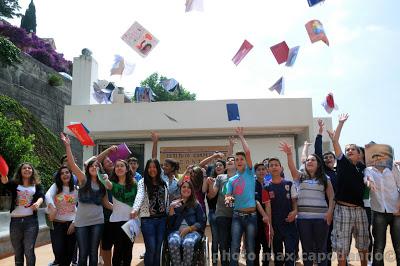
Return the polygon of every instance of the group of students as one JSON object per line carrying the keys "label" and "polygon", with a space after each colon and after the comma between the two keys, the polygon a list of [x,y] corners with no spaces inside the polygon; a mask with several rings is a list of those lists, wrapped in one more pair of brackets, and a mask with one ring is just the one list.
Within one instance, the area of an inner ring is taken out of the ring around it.
{"label": "group of students", "polygon": [[[108,154],[117,148],[113,145],[97,156],[85,162],[84,171],[77,166],[72,155],[69,138],[61,133],[61,137],[66,149],[66,160],[55,174],[55,181],[45,196],[36,171],[30,163],[24,163],[16,170],[14,180],[2,175],[1,181],[12,194],[10,236],[15,255],[15,265],[23,265],[25,254],[27,265],[35,265],[34,247],[38,233],[37,209],[45,201],[47,205],[48,218],[54,226],[50,232],[55,261],[53,265],[68,266],[72,264],[97,266],[99,246],[104,265],[131,265],[133,243],[120,226],[132,219],[140,219],[145,248],[144,264],[150,266],[159,265],[162,242],[168,243],[172,265],[192,265],[195,246],[203,237],[207,219],[210,225],[212,238],[211,259],[213,265],[237,265],[242,252],[246,259],[246,265],[268,265],[273,258],[275,265],[294,265],[298,257],[299,241],[302,249],[302,260],[305,266],[330,264],[332,251],[336,252],[339,265],[346,265],[353,236],[360,255],[361,265],[367,265],[372,250],[372,265],[383,265],[387,226],[389,226],[397,262],[400,266],[400,176],[399,165],[395,164],[392,169],[377,167],[365,167],[362,150],[355,144],[346,145],[344,154],[339,144],[340,133],[348,115],[340,115],[337,130],[328,132],[335,151],[322,152],[323,121],[319,121],[319,133],[315,142],[315,153],[308,155],[305,150],[300,169],[296,169],[292,148],[287,142],[281,142],[280,149],[287,157],[288,166],[293,182],[285,176],[280,160],[276,157],[271,157],[253,166],[250,149],[244,137],[243,127],[235,130],[244,150],[233,155],[234,138],[230,138],[228,154],[217,153],[188,168],[178,179],[179,163],[169,157],[161,166],[157,156],[158,134],[152,133],[153,148],[152,158],[147,161],[142,176],[136,172],[138,165],[137,159],[111,161]],[[363,201],[370,197],[370,206]]]}

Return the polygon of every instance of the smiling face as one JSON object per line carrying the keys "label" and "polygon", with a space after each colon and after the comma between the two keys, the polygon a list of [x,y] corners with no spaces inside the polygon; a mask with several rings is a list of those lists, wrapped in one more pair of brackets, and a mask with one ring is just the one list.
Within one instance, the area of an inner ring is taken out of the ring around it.
{"label": "smiling face", "polygon": [[31,165],[27,164],[23,164],[25,165],[22,165],[21,170],[21,175],[23,179],[28,179],[28,180],[32,177],[33,173],[33,169]]}
{"label": "smiling face", "polygon": [[172,165],[167,162],[164,162],[162,168],[163,166],[164,173],[165,175],[169,175],[173,170],[173,169]]}
{"label": "smiling face", "polygon": [[333,170],[334,169],[335,161],[335,156],[332,154],[328,153],[323,156],[324,163],[326,167]]}
{"label": "smiling face", "polygon": [[235,158],[233,157],[228,157],[226,161],[226,169],[229,170],[235,170],[236,166],[235,165]]}
{"label": "smiling face", "polygon": [[225,170],[225,167],[223,163],[221,162],[217,162],[215,165],[215,173],[218,175],[223,174]]}
{"label": "smiling face", "polygon": [[151,178],[155,178],[156,177],[158,173],[156,165],[154,162],[151,162],[148,167],[148,174]]}
{"label": "smiling face", "polygon": [[346,155],[347,158],[354,164],[355,164],[361,160],[361,154],[359,148],[354,144],[348,144],[350,145],[346,145],[345,149]]}
{"label": "smiling face", "polygon": [[69,186],[69,185],[71,178],[71,172],[66,168],[62,168],[64,169],[61,169],[60,173],[60,177],[63,184],[63,186]]}
{"label": "smiling face", "polygon": [[192,190],[188,182],[184,182],[181,187],[181,197],[184,199],[189,199],[192,193]]}
{"label": "smiling face", "polygon": [[136,172],[139,166],[138,162],[134,161],[130,161],[129,164],[130,170],[134,173]]}
{"label": "smiling face", "polygon": [[316,173],[318,166],[318,162],[316,157],[312,155],[309,155],[306,160],[305,165],[305,167],[308,172],[308,173],[312,174],[312,175]]}
{"label": "smiling face", "polygon": [[97,176],[98,162],[96,161],[92,162],[94,163],[89,164],[88,170],[91,177],[93,177]]}
{"label": "smiling face", "polygon": [[104,170],[108,173],[112,173],[112,172],[114,168],[114,164],[109,157],[106,157],[103,161],[103,166]]}
{"label": "smiling face", "polygon": [[259,178],[264,178],[266,176],[267,172],[266,167],[263,165],[258,165],[257,169],[256,170],[256,177]]}
{"label": "smiling face", "polygon": [[119,177],[121,177],[126,175],[128,171],[126,164],[122,161],[117,161],[115,164],[115,170],[114,168],[115,174]]}

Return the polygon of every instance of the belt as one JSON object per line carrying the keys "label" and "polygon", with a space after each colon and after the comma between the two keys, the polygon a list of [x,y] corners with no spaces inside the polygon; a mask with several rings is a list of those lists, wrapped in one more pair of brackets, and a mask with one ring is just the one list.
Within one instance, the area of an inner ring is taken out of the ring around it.
{"label": "belt", "polygon": [[252,212],[243,212],[235,210],[234,213],[235,215],[242,216],[255,216],[257,214],[256,211]]}
{"label": "belt", "polygon": [[336,201],[336,204],[342,206],[356,208],[360,207],[361,209],[361,206],[356,205],[348,203],[341,201]]}

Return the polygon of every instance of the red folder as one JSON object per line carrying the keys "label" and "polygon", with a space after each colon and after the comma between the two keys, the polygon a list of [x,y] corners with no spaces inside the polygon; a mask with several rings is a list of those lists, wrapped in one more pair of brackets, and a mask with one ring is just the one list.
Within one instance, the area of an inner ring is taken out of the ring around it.
{"label": "red folder", "polygon": [[95,144],[94,142],[89,135],[89,130],[81,123],[76,123],[78,124],[73,124],[66,127],[74,134],[74,135],[80,142],[82,145],[87,146],[95,146]]}
{"label": "red folder", "polygon": [[277,44],[271,47],[270,46],[271,51],[273,54],[278,63],[279,64],[283,63],[287,61],[289,52],[289,48],[285,41],[282,42]]}
{"label": "red folder", "polygon": [[0,172],[1,176],[7,176],[9,171],[9,168],[4,158],[0,155]]}

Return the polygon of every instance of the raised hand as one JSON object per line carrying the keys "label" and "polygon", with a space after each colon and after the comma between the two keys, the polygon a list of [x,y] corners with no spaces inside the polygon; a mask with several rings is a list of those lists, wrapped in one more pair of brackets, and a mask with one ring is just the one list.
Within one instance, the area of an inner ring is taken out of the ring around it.
{"label": "raised hand", "polygon": [[66,146],[70,145],[70,141],[69,137],[65,134],[61,132],[60,135],[61,139]]}
{"label": "raised hand", "polygon": [[339,115],[339,123],[343,123],[346,122],[349,116],[347,113],[345,114],[343,114]]}
{"label": "raised hand", "polygon": [[228,139],[229,143],[229,145],[233,146],[238,143],[237,142],[237,141],[235,137],[234,136],[230,136]]}
{"label": "raised hand", "polygon": [[118,150],[118,146],[114,145],[113,145],[108,148],[109,152],[116,152]]}
{"label": "raised hand", "polygon": [[151,138],[153,142],[158,142],[159,138],[159,137],[158,133],[157,133],[153,131],[151,133]]}
{"label": "raised hand", "polygon": [[279,145],[280,150],[288,155],[291,155],[292,153],[292,146],[285,142],[280,142],[280,147]]}
{"label": "raised hand", "polygon": [[235,130],[236,134],[240,137],[243,137],[244,135],[244,131],[243,127],[237,127]]}
{"label": "raised hand", "polygon": [[322,119],[318,119],[319,130],[319,134],[322,135],[324,128],[324,123]]}

